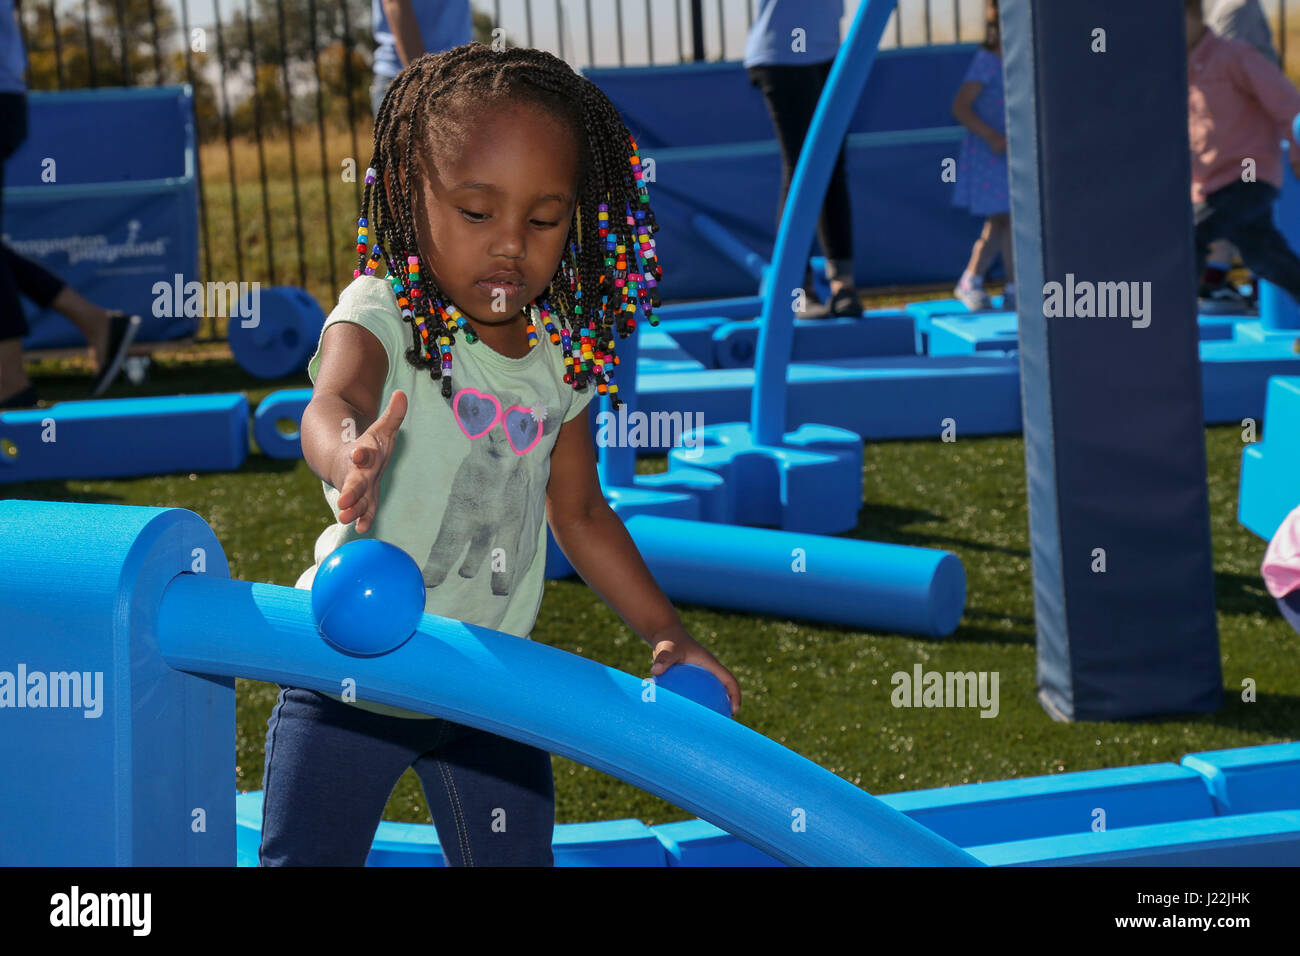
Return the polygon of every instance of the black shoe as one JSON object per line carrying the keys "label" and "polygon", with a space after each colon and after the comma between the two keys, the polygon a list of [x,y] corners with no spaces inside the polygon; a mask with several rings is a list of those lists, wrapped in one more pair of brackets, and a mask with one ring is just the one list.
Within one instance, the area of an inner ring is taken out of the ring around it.
{"label": "black shoe", "polygon": [[38,396],[34,386],[29,384],[27,388],[7,398],[0,398],[0,409],[16,409],[33,408],[37,406]]}
{"label": "black shoe", "polygon": [[808,308],[795,317],[803,319],[823,319],[847,317],[852,318],[860,318],[863,313],[862,305],[855,292],[847,289],[842,289],[833,294],[829,303]]}
{"label": "black shoe", "polygon": [[142,322],[139,316],[133,315],[129,316],[121,312],[114,312],[109,315],[109,336],[107,341],[105,362],[97,373],[92,385],[90,398],[100,397],[112,383],[120,372],[129,348],[137,334]]}

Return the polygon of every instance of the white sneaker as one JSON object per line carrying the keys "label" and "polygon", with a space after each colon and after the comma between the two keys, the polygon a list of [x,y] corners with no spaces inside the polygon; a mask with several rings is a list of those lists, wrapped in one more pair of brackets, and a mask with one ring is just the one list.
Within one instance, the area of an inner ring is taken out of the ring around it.
{"label": "white sneaker", "polygon": [[960,282],[954,289],[954,297],[957,299],[971,311],[979,311],[991,308],[991,303],[989,297],[982,287],[976,287]]}

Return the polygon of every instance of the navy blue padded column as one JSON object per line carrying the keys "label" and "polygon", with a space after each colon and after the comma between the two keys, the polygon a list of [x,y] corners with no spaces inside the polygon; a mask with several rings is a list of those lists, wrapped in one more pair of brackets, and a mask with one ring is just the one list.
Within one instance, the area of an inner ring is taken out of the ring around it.
{"label": "navy blue padded column", "polygon": [[[1092,0],[1088,4],[1046,0],[1004,0],[1001,8],[1014,236],[1020,294],[1020,358],[1037,634],[1039,699],[1057,720],[1109,720],[1216,710],[1222,703],[1222,681],[1214,603],[1192,245],[1184,11],[1183,0]],[[1085,297],[1101,290],[1102,316]]]}

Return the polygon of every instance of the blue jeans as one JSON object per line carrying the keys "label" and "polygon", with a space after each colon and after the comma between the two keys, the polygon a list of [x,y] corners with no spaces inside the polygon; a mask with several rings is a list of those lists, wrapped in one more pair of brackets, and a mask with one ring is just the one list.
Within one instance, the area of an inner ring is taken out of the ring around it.
{"label": "blue jeans", "polygon": [[425,720],[376,714],[308,689],[282,687],[268,724],[264,781],[265,792],[259,862],[260,866],[364,866],[390,793],[407,768],[413,766],[421,782],[448,866],[553,866],[554,789],[550,753],[504,737],[439,718]]}

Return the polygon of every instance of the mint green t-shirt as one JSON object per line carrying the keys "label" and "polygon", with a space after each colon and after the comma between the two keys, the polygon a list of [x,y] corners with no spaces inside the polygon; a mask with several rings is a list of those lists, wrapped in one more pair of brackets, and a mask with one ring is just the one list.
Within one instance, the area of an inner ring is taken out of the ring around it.
{"label": "mint green t-shirt", "polygon": [[[294,586],[309,589],[319,566],[339,546],[364,536],[402,547],[422,569],[426,587],[425,611],[525,638],[529,637],[543,597],[547,533],[545,498],[552,449],[562,424],[584,413],[596,390],[591,384],[580,393],[563,381],[564,365],[560,349],[544,333],[526,356],[515,360],[499,354],[481,339],[469,344],[461,334],[452,347],[454,392],[449,400],[427,370],[412,368],[403,355],[412,344],[410,327],[402,318],[389,279],[363,275],[350,282],[323,326],[321,336],[337,321],[352,322],[370,331],[382,344],[389,360],[378,411],[382,414],[394,390],[403,389],[409,402],[388,466],[381,478],[378,509],[367,535],[356,534],[355,523],[338,523],[340,491],[322,480],[325,499],[335,519],[316,540],[313,566],[304,571]],[[382,714],[428,718],[425,714],[359,700],[356,705]],[[307,370],[314,384],[320,368],[320,342]]]}

